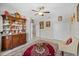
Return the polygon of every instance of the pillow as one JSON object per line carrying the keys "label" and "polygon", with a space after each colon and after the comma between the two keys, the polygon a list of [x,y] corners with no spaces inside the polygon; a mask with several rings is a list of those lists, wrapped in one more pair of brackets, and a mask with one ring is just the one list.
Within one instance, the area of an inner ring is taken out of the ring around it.
{"label": "pillow", "polygon": [[68,45],[72,43],[72,38],[70,38],[66,41],[66,45]]}

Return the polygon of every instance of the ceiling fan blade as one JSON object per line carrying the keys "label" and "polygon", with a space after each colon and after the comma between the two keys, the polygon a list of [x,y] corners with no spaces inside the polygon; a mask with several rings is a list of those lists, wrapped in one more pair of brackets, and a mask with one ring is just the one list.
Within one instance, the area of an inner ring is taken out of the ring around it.
{"label": "ceiling fan blade", "polygon": [[39,11],[33,10],[31,11],[37,12]]}
{"label": "ceiling fan blade", "polygon": [[48,11],[44,12],[42,13],[51,13]]}
{"label": "ceiling fan blade", "polygon": [[42,6],[38,8],[40,9],[38,10],[43,10],[44,8],[44,6]]}
{"label": "ceiling fan blade", "polygon": [[38,13],[33,14],[36,15],[38,15]]}

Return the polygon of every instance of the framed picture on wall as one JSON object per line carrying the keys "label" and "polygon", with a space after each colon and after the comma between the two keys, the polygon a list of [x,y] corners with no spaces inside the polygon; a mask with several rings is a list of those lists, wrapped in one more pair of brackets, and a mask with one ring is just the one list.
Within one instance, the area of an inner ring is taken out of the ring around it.
{"label": "framed picture on wall", "polygon": [[40,29],[44,29],[44,21],[40,21],[39,23],[40,27]]}
{"label": "framed picture on wall", "polygon": [[46,21],[46,27],[50,27],[50,21]]}
{"label": "framed picture on wall", "polygon": [[77,6],[77,20],[79,23],[79,3]]}
{"label": "framed picture on wall", "polygon": [[62,16],[58,16],[58,21],[62,21]]}

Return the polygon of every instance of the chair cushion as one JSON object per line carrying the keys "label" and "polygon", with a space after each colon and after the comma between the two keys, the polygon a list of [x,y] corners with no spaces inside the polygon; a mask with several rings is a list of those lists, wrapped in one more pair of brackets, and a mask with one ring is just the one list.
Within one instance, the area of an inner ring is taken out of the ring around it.
{"label": "chair cushion", "polygon": [[72,38],[70,38],[66,41],[66,45],[68,45],[72,43]]}

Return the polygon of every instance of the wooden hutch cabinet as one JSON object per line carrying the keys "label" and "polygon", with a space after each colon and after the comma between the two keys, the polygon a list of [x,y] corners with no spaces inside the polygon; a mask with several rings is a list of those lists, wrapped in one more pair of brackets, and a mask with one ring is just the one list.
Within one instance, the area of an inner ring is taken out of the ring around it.
{"label": "wooden hutch cabinet", "polygon": [[14,48],[15,47],[19,46],[26,43],[27,41],[26,42],[27,37],[25,36],[27,36],[26,31],[26,18],[23,17],[18,13],[17,12],[13,14],[9,14],[7,11],[7,14],[3,14],[2,16],[3,20],[3,27],[2,40],[2,51]]}

